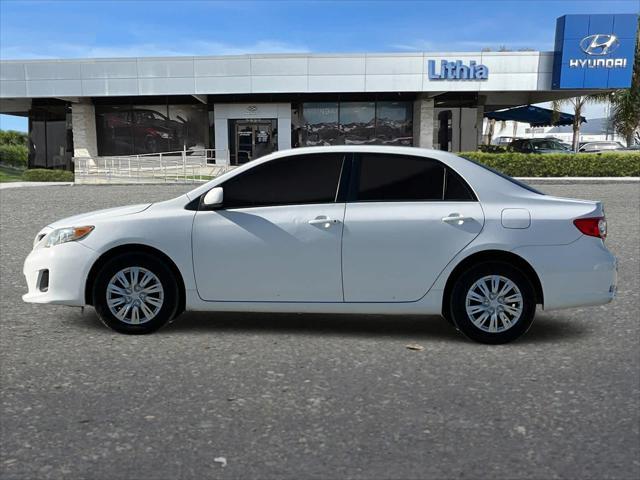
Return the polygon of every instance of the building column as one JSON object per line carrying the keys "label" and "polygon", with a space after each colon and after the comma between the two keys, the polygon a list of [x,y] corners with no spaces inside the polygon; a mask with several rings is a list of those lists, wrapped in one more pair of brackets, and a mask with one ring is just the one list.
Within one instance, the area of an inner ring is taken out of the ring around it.
{"label": "building column", "polygon": [[79,102],[71,104],[72,114],[72,124],[74,151],[74,157],[94,158],[98,156],[97,143],[95,109],[90,99],[84,99]]}
{"label": "building column", "polygon": [[484,142],[484,105],[477,105],[477,117],[476,121],[477,135],[477,145],[482,145]]}
{"label": "building column", "polygon": [[277,149],[281,150],[292,149],[291,140],[291,130],[292,118],[291,103],[283,103],[277,105],[277,126],[278,130]]}
{"label": "building column", "polygon": [[433,148],[434,143],[433,139],[434,129],[434,102],[433,98],[419,98],[414,101],[413,110],[413,146],[424,148]]}

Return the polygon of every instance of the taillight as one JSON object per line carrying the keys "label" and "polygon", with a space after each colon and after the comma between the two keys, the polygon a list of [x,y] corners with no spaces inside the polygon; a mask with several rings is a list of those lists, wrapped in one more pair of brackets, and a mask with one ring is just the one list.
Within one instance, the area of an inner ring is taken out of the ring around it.
{"label": "taillight", "polygon": [[605,239],[607,234],[607,226],[605,217],[595,217],[591,218],[580,218],[573,221],[574,224],[583,234],[600,238]]}

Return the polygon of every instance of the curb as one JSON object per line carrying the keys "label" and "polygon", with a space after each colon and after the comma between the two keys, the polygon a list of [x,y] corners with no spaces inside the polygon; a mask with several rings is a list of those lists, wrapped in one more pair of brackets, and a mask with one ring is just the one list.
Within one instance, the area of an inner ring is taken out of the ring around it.
{"label": "curb", "polygon": [[72,186],[75,184],[72,182],[4,182],[0,184],[0,190],[6,189],[26,187],[35,187],[58,186]]}

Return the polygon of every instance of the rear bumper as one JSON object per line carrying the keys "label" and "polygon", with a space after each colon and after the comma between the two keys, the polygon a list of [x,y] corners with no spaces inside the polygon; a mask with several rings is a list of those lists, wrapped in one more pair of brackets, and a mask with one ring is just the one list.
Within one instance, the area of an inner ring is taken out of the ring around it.
{"label": "rear bumper", "polygon": [[531,246],[518,248],[512,251],[528,261],[538,274],[542,285],[544,300],[543,308],[547,310],[585,306],[600,305],[611,302],[615,298],[617,287],[617,259],[604,245],[600,239],[583,236],[571,244],[558,246]]}
{"label": "rear bumper", "polygon": [[[45,303],[75,306],[85,306],[85,284],[90,268],[98,257],[98,253],[79,242],[69,242],[49,248],[37,248],[30,253],[25,261],[23,270],[28,288],[28,293],[22,296],[23,301],[30,303]],[[48,270],[48,284],[46,289],[42,288],[47,282],[42,280]]]}

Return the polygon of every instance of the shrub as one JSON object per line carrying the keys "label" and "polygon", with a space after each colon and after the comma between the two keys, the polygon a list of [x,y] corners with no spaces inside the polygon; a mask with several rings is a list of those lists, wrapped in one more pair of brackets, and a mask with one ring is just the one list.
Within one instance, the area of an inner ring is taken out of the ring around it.
{"label": "shrub", "polygon": [[29,169],[24,172],[23,177],[24,181],[59,182],[70,182],[74,181],[74,176],[73,172],[64,170],[36,169]]}
{"label": "shrub", "polygon": [[20,132],[11,130],[3,131],[5,130],[0,130],[0,145],[15,145],[28,146],[28,134],[24,132]]}
{"label": "shrub", "polygon": [[0,144],[0,163],[19,168],[27,168],[28,150],[25,145],[9,144]]}
{"label": "shrub", "polygon": [[459,155],[486,165],[510,176],[519,177],[613,177],[640,176],[640,153],[626,152],[610,152],[598,154],[574,154],[570,153],[552,154],[528,154],[516,152],[496,153],[472,152],[463,152]]}

